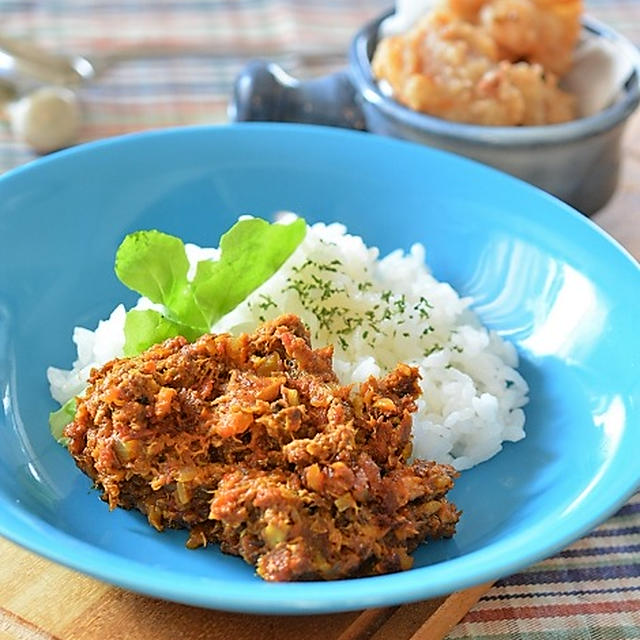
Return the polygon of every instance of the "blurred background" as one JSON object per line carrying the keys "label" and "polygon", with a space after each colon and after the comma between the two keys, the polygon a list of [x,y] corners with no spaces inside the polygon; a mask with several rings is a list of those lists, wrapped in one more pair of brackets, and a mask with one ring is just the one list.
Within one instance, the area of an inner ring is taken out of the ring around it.
{"label": "blurred background", "polygon": [[[227,107],[235,76],[249,59],[259,57],[276,61],[293,74],[305,78],[322,75],[344,65],[349,42],[360,25],[391,6],[388,0],[0,0],[0,37],[37,44],[48,52],[83,55],[103,66],[103,72],[76,89],[81,111],[78,142],[153,128],[227,121]],[[640,45],[640,0],[587,0],[586,11],[622,32],[636,45]],[[14,135],[9,126],[7,109],[0,108],[0,173],[36,157],[34,152]]]}

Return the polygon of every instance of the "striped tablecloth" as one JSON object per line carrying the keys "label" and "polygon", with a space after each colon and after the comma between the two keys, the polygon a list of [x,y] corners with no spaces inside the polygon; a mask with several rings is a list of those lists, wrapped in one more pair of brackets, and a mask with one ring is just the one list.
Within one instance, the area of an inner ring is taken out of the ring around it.
{"label": "striped tablecloth", "polygon": [[[123,61],[107,70],[96,80],[79,91],[83,109],[82,141],[144,129],[186,124],[224,122],[233,79],[248,58],[260,56],[280,61],[290,71],[303,77],[323,74],[344,64],[344,53],[357,26],[389,6],[388,0],[71,0],[0,0],[0,33],[11,36],[28,38],[52,50],[99,56],[128,51],[135,55],[147,51],[151,57]],[[519,574],[500,581],[448,636],[452,639],[474,638],[488,640],[516,639],[537,640],[565,639],[618,640],[640,637],[640,493],[610,520],[563,552]],[[640,45],[640,0],[589,0],[586,10],[624,33],[635,43]],[[0,122],[0,172],[31,160],[34,156],[27,148],[14,141],[8,128]]]}

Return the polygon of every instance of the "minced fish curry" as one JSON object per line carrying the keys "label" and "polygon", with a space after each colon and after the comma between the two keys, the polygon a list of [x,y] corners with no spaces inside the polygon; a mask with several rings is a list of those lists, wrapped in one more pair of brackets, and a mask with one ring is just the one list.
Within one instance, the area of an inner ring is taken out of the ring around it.
{"label": "minced fish curry", "polygon": [[410,462],[412,417],[420,391],[418,369],[401,363],[381,380],[371,377],[356,388],[340,385],[332,368],[332,347],[311,349],[309,332],[296,315],[285,315],[259,327],[254,335],[206,334],[192,343],[181,337],[171,338],[134,357],[116,359],[92,371],[86,393],[77,399],[76,417],[65,429],[69,449],[79,467],[92,478],[111,508],[139,509],[156,529],[185,528],[191,532],[187,545],[193,548],[217,542],[223,551],[243,557],[266,581],[329,579],[380,574],[409,568],[413,563],[410,554],[424,539],[453,536],[460,513],[446,498],[456,473],[452,467],[421,460]]}

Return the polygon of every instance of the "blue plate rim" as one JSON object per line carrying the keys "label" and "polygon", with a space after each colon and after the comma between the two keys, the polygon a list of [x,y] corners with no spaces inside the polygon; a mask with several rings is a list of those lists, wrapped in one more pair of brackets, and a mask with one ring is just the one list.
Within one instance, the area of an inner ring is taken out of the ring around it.
{"label": "blue plate rim", "polygon": [[[188,604],[250,613],[306,614],[345,611],[411,601],[445,594],[509,574],[551,555],[590,530],[615,512],[638,489],[640,471],[637,479],[630,474],[606,509],[594,514],[578,505],[578,515],[569,531],[544,544],[526,544],[536,528],[511,538],[509,548],[526,549],[516,560],[505,561],[504,543],[492,544],[458,558],[402,573],[336,582],[304,582],[305,597],[299,595],[300,583],[282,584],[256,583],[255,595],[251,596],[243,586],[231,587],[225,580],[206,579],[207,590],[198,590],[203,582],[173,571],[151,568],[147,565],[98,548],[62,532],[0,495],[0,535],[53,561],[133,591]],[[553,202],[557,213],[561,209],[566,219],[596,235],[597,239],[625,261],[640,275],[640,264],[614,239],[592,221],[554,197],[518,179],[476,162],[449,152],[424,147],[414,143],[362,133],[313,125],[258,123],[243,123],[226,125],[200,125],[149,130],[86,143],[27,163],[0,176],[0,189],[15,177],[27,174],[62,158],[95,152],[98,148],[132,142],[141,138],[162,137],[187,134],[197,135],[218,130],[266,130],[318,136],[358,137],[371,141],[364,144],[400,145],[431,156],[445,155],[459,162],[471,164],[515,182]],[[475,571],[462,577],[449,575],[456,566],[470,558],[475,562]],[[357,595],[348,599],[343,593],[332,595],[337,584],[345,585]],[[425,584],[419,579],[427,571],[442,577]],[[153,576],[159,573],[164,577],[159,583]],[[486,565],[487,556],[497,561]],[[24,523],[17,531],[15,525],[18,521]],[[58,546],[48,546],[56,540]]]}
{"label": "blue plate rim", "polygon": [[540,197],[551,203],[580,226],[584,224],[628,259],[640,273],[640,263],[625,247],[591,219],[555,196],[532,184],[498,169],[478,161],[447,150],[431,147],[412,141],[389,137],[362,131],[321,125],[277,122],[242,122],[236,123],[185,125],[162,128],[152,128],[142,131],[133,132],[86,142],[42,156],[0,174],[0,190],[4,183],[54,162],[77,155],[89,154],[100,148],[132,143],[142,140],[184,134],[197,136],[217,131],[253,130],[259,132],[267,130],[316,135],[323,137],[355,137],[369,141],[364,144],[377,144],[404,147],[415,153],[423,153],[452,159],[456,162],[467,164],[511,182],[534,192]]}

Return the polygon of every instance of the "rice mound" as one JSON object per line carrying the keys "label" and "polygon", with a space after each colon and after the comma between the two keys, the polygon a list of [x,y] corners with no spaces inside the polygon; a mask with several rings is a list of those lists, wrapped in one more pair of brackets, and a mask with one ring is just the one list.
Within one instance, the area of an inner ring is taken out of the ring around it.
{"label": "rice mound", "polygon": [[[524,437],[524,406],[527,401],[528,385],[516,370],[518,359],[515,347],[484,327],[469,307],[471,298],[461,298],[449,284],[434,279],[426,265],[424,246],[415,243],[407,255],[398,249],[380,260],[377,248],[368,248],[361,238],[347,234],[344,225],[319,223],[309,227],[304,240],[279,271],[212,327],[211,332],[251,332],[261,323],[285,312],[299,315],[309,328],[314,346],[334,344],[334,369],[342,384],[363,382],[370,375],[380,376],[402,361],[420,368],[422,393],[413,422],[413,456],[468,469],[500,452],[503,441],[517,441]],[[113,357],[123,356],[125,310],[121,304],[94,332],[76,327],[73,337],[79,353],[71,371],[48,368],[52,396],[62,404],[84,390],[91,366],[100,366]],[[217,257],[217,251],[187,245],[190,262]],[[136,307],[145,308],[155,306],[142,297]]]}

